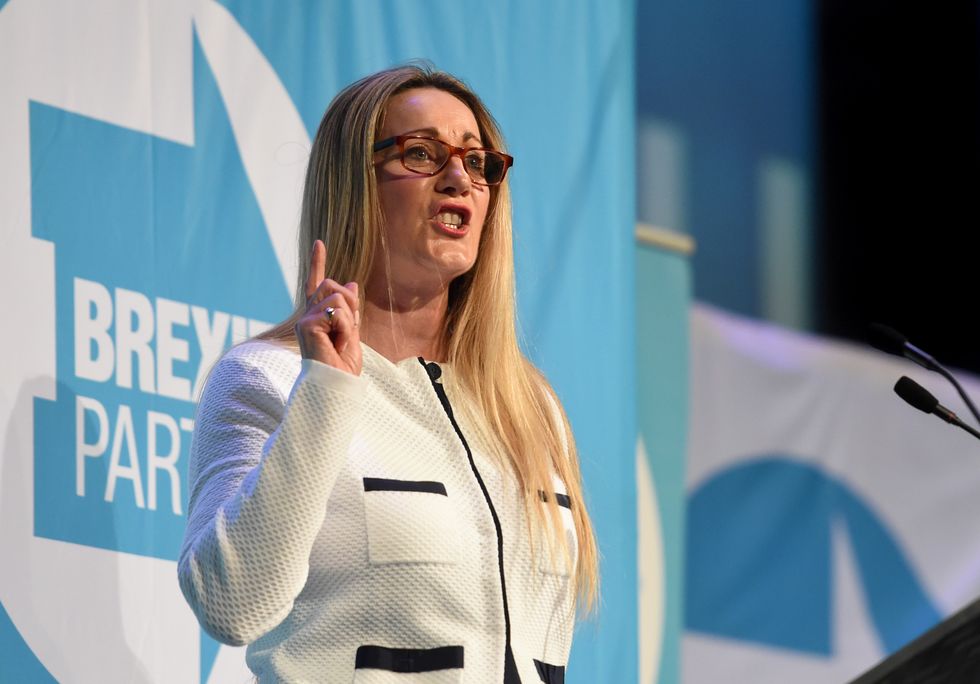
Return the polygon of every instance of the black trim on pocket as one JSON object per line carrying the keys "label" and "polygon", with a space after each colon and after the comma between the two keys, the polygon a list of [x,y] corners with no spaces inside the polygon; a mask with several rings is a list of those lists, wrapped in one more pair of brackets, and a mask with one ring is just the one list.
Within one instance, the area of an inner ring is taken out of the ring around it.
{"label": "black trim on pocket", "polygon": [[413,649],[389,648],[373,645],[362,645],[356,650],[355,669],[375,669],[403,673],[414,673],[463,668],[464,664],[464,646],[448,646],[429,649]]}
{"label": "black trim on pocket", "polygon": [[[567,494],[559,493],[555,493],[557,504],[570,510],[571,508],[571,502],[570,498]],[[539,496],[542,501],[546,503],[548,500],[548,493],[542,490],[539,490]]]}
{"label": "black trim on pocket", "polygon": [[415,481],[365,477],[363,480],[364,491],[398,491],[419,492],[437,494],[448,496],[444,483],[432,481]]}
{"label": "black trim on pocket", "polygon": [[565,666],[559,666],[550,664],[534,659],[534,663],[541,681],[547,684],[564,684],[565,678]]}

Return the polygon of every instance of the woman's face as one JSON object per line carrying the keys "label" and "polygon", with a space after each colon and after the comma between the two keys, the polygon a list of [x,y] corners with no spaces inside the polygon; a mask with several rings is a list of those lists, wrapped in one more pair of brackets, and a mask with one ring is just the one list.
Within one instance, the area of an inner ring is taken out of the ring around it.
{"label": "woman's face", "polygon": [[[402,292],[410,291],[423,296],[435,288],[446,289],[452,280],[472,268],[477,258],[479,242],[490,200],[490,188],[472,183],[459,156],[453,156],[442,170],[433,176],[420,175],[405,168],[400,161],[399,147],[393,146],[377,152],[376,169],[381,207],[385,220],[385,234],[390,266],[391,286]],[[482,147],[477,121],[468,106],[451,94],[434,88],[404,90],[389,101],[379,140],[399,135],[410,134],[439,139],[457,147]],[[384,277],[384,263],[380,258],[372,270],[372,282]]]}

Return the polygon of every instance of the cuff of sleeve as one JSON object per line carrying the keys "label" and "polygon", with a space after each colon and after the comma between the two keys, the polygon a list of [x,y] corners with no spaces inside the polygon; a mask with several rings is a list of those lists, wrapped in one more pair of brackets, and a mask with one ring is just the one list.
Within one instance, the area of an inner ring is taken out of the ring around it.
{"label": "cuff of sleeve", "polygon": [[295,382],[290,394],[290,401],[303,382],[311,382],[325,388],[345,395],[352,399],[360,399],[365,391],[365,381],[362,377],[351,374],[315,360],[309,359],[303,359],[301,365],[301,371]]}

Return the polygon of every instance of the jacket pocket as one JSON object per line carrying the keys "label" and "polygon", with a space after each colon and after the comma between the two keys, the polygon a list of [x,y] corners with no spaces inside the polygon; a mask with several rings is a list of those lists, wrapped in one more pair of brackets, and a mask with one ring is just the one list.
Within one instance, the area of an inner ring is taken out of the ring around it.
{"label": "jacket pocket", "polygon": [[427,684],[457,684],[462,681],[464,662],[464,646],[447,646],[429,649],[413,649],[391,648],[374,645],[363,645],[358,648],[355,660],[354,684],[396,684],[409,681]]}
{"label": "jacket pocket", "polygon": [[[556,496],[559,511],[560,529],[556,530],[550,525],[550,513],[543,509],[543,529],[539,537],[540,542],[535,550],[538,560],[538,570],[547,574],[566,576],[573,574],[578,552],[578,542],[572,512],[572,508],[575,504],[566,493],[558,491],[551,493],[539,491],[539,497],[542,507],[547,506],[551,496]],[[556,489],[561,480],[555,477]]]}
{"label": "jacket pocket", "polygon": [[452,500],[443,483],[432,481],[417,481],[363,477],[369,561],[374,564],[426,562],[433,563],[455,563],[458,550],[458,529]]}
{"label": "jacket pocket", "polygon": [[565,667],[547,663],[534,659],[535,667],[541,681],[547,684],[564,684],[565,678]]}

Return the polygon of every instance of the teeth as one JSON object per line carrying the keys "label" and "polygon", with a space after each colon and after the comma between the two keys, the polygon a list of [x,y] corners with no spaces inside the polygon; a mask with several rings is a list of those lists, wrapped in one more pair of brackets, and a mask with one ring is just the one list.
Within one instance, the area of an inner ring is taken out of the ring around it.
{"label": "teeth", "polygon": [[449,226],[458,227],[463,223],[462,215],[456,212],[445,211],[438,214],[436,218],[441,222]]}

